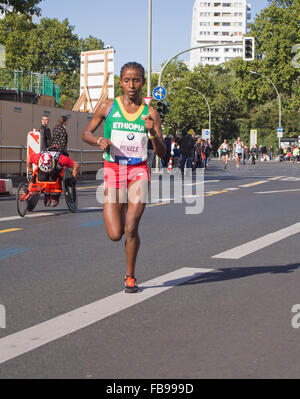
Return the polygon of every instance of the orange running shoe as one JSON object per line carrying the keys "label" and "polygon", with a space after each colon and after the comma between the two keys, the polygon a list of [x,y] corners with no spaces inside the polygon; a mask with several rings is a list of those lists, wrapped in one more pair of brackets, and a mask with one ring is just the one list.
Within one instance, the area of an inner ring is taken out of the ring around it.
{"label": "orange running shoe", "polygon": [[136,284],[136,279],[132,276],[125,276],[125,292],[128,293],[135,293],[139,291],[139,287]]}

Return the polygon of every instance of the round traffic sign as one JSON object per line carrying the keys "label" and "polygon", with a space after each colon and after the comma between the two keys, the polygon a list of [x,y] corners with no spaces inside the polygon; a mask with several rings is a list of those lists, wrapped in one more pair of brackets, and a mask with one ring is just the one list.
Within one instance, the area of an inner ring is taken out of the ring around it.
{"label": "round traffic sign", "polygon": [[155,88],[153,92],[153,96],[155,100],[160,101],[165,99],[167,95],[166,89],[164,88],[165,87],[159,86]]}

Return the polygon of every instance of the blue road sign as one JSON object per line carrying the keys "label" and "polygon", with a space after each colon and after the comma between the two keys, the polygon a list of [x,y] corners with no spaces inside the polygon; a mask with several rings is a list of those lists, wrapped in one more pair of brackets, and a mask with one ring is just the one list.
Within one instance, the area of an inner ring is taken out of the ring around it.
{"label": "blue road sign", "polygon": [[155,88],[153,92],[153,96],[155,100],[160,101],[164,100],[166,98],[167,94],[167,93],[164,87],[160,86],[159,86]]}
{"label": "blue road sign", "polygon": [[278,133],[282,133],[283,132],[283,128],[282,127],[278,127],[277,130]]}

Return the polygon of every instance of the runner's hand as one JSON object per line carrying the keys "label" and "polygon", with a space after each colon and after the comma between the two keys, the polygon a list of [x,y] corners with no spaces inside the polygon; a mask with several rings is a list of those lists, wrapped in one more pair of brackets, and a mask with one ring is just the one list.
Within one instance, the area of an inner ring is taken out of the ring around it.
{"label": "runner's hand", "polygon": [[108,139],[104,137],[100,140],[99,146],[100,150],[105,151],[109,148],[108,147],[112,146],[113,145],[111,141]]}
{"label": "runner's hand", "polygon": [[155,132],[154,127],[154,121],[150,114],[149,113],[145,119],[145,126],[147,131],[153,136],[157,133]]}

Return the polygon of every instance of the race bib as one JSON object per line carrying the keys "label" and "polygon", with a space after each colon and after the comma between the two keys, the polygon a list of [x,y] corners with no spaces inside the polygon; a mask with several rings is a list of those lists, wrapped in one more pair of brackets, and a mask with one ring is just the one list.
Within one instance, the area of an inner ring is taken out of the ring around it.
{"label": "race bib", "polygon": [[111,130],[111,140],[113,144],[110,151],[111,157],[114,162],[122,163],[131,165],[143,162],[143,161],[147,160],[147,141],[148,139],[146,133],[140,133],[129,131]]}

